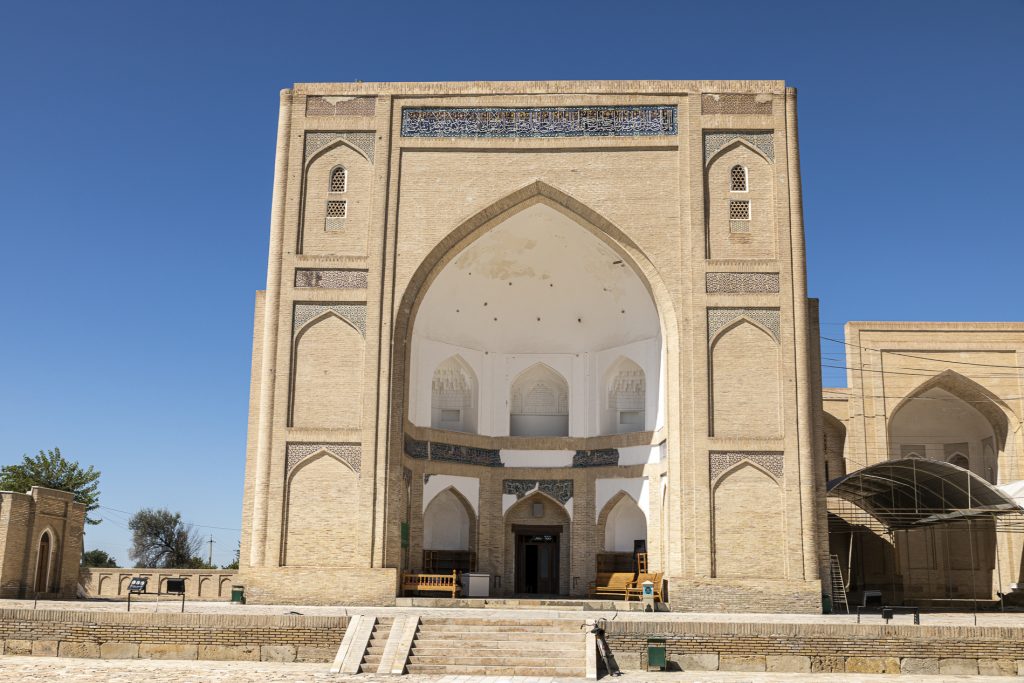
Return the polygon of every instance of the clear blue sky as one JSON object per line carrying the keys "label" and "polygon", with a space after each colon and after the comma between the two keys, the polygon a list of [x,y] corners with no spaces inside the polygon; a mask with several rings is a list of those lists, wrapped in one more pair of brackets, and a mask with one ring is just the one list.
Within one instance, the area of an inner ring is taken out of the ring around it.
{"label": "clear blue sky", "polygon": [[[254,291],[264,287],[279,88],[306,81],[601,79],[783,79],[800,89],[800,120],[810,291],[822,301],[823,334],[840,338],[846,319],[1021,320],[1023,221],[1020,207],[1024,109],[1024,4],[1021,0],[860,2],[411,2],[11,2],[0,8],[0,227],[4,239],[0,255],[0,465],[52,446],[102,471],[102,504],[121,511],[166,505],[215,535],[217,563],[230,562],[239,534]],[[87,529],[86,547],[102,547],[127,563],[126,515],[104,508],[104,524]],[[844,371],[826,368],[826,385],[845,385]],[[825,353],[841,353],[841,347],[826,342]]]}

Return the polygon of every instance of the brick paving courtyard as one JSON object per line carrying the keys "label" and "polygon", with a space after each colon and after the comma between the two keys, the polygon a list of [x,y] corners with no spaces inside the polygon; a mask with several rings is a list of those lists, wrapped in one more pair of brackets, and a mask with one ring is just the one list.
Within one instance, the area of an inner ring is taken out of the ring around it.
{"label": "brick paving courtyard", "polygon": [[[71,683],[235,683],[278,683],[308,681],[417,683],[547,683],[566,682],[579,683],[585,679],[564,679],[513,677],[454,676],[435,677],[406,675],[401,677],[372,675],[342,676],[329,674],[325,664],[281,664],[265,662],[170,661],[148,660],[101,660],[43,657],[1,656],[0,661],[0,680],[28,683],[60,681]],[[695,672],[637,673],[633,672],[616,679],[606,678],[601,680],[625,683],[784,683],[817,681],[863,683],[940,683],[961,681],[973,683],[1020,681],[1020,678],[975,676],[941,676],[830,674],[789,674],[769,673]]]}

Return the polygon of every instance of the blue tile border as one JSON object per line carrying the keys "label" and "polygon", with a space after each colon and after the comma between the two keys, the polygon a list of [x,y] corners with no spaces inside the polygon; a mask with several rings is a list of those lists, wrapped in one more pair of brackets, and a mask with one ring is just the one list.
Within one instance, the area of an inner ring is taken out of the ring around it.
{"label": "blue tile border", "polygon": [[627,105],[621,106],[527,107],[403,107],[401,133],[402,137],[455,138],[603,137],[620,136],[624,137],[676,135],[678,131],[678,114],[676,105]]}

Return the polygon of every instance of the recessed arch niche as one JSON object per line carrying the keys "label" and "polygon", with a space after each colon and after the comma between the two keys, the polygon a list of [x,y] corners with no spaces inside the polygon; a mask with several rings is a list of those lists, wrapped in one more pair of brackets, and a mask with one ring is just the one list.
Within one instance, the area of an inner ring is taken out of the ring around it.
{"label": "recessed arch niche", "polygon": [[[413,314],[410,357],[408,419],[419,427],[435,427],[433,409],[428,409],[435,370],[443,360],[458,356],[478,379],[477,433],[486,436],[532,435],[585,437],[617,432],[602,415],[608,408],[607,386],[599,380],[619,358],[628,356],[641,371],[647,391],[660,398],[647,402],[645,415],[629,414],[631,420],[645,419],[646,425],[630,424],[630,432],[654,428],[647,414],[660,415],[663,369],[661,322],[650,289],[623,255],[564,209],[546,201],[534,201],[482,231],[429,277]],[[553,398],[548,422],[565,426],[520,428],[513,416],[529,416],[531,391],[534,399]],[[523,379],[534,380],[533,386],[521,393]]]}
{"label": "recessed arch niche", "polygon": [[476,375],[471,366],[457,354],[439,364],[434,372],[431,385],[431,424],[432,428],[461,432],[475,433],[477,429],[477,400],[478,384]]}

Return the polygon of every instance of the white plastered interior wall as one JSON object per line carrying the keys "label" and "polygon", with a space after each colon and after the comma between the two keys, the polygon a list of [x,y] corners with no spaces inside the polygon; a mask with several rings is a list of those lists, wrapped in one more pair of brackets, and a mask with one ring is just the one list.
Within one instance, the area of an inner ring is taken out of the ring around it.
{"label": "white plastered interior wall", "polygon": [[477,433],[490,436],[509,436],[509,396],[515,377],[537,363],[545,363],[569,383],[569,436],[580,437],[608,433],[607,394],[608,371],[622,358],[627,358],[642,368],[646,381],[644,431],[653,431],[664,425],[664,361],[659,318],[653,302],[641,280],[616,252],[569,218],[542,203],[523,210],[475,241],[438,274],[421,302],[414,325],[411,359],[410,421],[417,426],[431,426],[431,388],[434,371],[447,359],[457,354],[473,371],[479,384]]}

